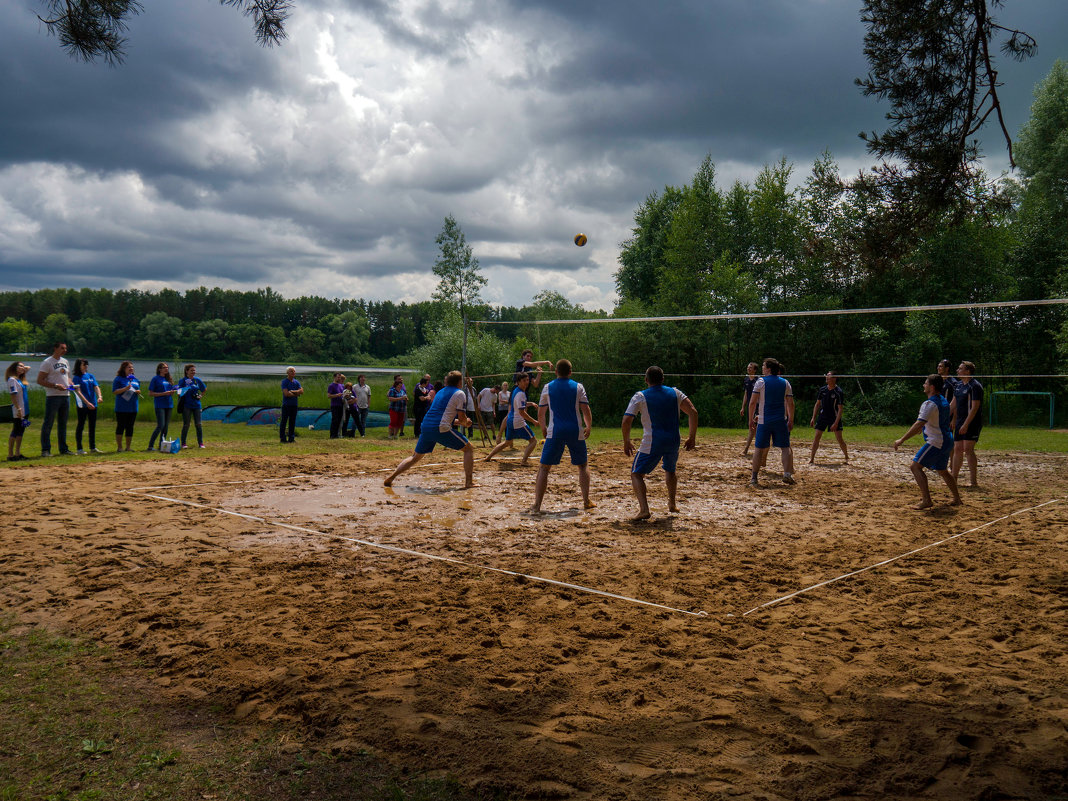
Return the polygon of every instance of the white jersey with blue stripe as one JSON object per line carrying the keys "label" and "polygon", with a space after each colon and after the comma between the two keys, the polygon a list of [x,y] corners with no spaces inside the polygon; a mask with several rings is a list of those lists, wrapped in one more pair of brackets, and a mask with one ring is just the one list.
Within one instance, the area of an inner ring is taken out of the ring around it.
{"label": "white jersey with blue stripe", "polygon": [[658,385],[636,393],[631,399],[624,416],[640,416],[643,428],[643,436],[637,452],[648,454],[655,447],[658,451],[679,446],[681,439],[679,431],[679,424],[681,416],[681,405],[688,398],[682,391],[675,388]]}
{"label": "white jersey with blue stripe", "polygon": [[948,401],[941,395],[936,395],[922,403],[917,419],[924,422],[923,434],[925,441],[933,447],[939,449],[952,442],[951,413]]}
{"label": "white jersey with blue stripe", "polygon": [[519,412],[526,409],[527,401],[526,393],[517,387],[512,393],[510,403],[510,409],[508,417],[508,423],[516,430],[528,424]]}
{"label": "white jersey with blue stripe", "polygon": [[540,395],[539,407],[548,407],[550,419],[546,429],[546,437],[556,436],[568,438],[581,437],[584,430],[582,423],[582,405],[588,406],[588,399],[583,385],[569,378],[556,378],[545,386]]}
{"label": "white jersey with blue stripe", "polygon": [[759,395],[757,422],[761,424],[775,422],[787,419],[785,399],[793,397],[791,384],[786,379],[776,375],[769,375],[760,377],[754,386],[753,394]]}

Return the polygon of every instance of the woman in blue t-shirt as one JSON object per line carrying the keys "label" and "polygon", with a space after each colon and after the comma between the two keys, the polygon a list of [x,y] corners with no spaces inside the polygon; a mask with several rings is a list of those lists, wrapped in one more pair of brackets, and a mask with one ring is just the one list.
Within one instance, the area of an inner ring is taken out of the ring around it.
{"label": "woman in blue t-shirt", "polygon": [[112,389],[115,401],[116,433],[117,452],[123,452],[122,439],[125,434],[125,451],[130,452],[134,425],[138,411],[138,400],[140,396],[140,384],[134,373],[133,363],[129,361],[123,361],[120,365],[116,377],[113,381]]}
{"label": "woman in blue t-shirt", "polygon": [[84,455],[88,452],[83,449],[83,430],[88,422],[88,439],[89,451],[96,453],[103,453],[96,446],[95,433],[97,417],[97,411],[102,395],[99,385],[92,373],[87,372],[89,362],[85,359],[76,359],[72,374],[72,384],[75,389],[75,398],[77,414],[76,445],[78,455]]}
{"label": "woman in blue t-shirt", "polygon": [[183,421],[183,426],[181,434],[181,444],[183,448],[187,447],[187,438],[191,419],[194,423],[199,447],[204,449],[203,433],[201,416],[202,410],[201,398],[207,390],[205,384],[196,374],[197,370],[194,364],[185,364],[184,369],[184,374],[177,384],[180,397],[179,406],[181,410]]}
{"label": "woman in blue t-shirt", "polygon": [[173,411],[174,399],[177,389],[172,382],[168,364],[162,362],[157,365],[156,374],[151,381],[149,387],[149,394],[154,400],[154,408],[156,419],[156,426],[152,433],[146,451],[152,451],[156,449],[152,446],[159,435],[159,450],[163,451],[162,442],[167,435],[170,419]]}

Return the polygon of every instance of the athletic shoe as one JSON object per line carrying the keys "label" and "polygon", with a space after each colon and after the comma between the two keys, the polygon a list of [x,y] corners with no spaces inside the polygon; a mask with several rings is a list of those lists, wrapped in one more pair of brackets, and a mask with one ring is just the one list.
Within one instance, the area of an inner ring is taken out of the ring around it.
{"label": "athletic shoe", "polygon": [[157,448],[150,446],[145,449],[145,452],[156,452]]}
{"label": "athletic shoe", "polygon": [[41,454],[41,458],[48,458],[53,456],[53,454],[49,451],[43,451]]}
{"label": "athletic shoe", "polygon": [[77,455],[82,456],[86,455],[87,453],[86,451],[82,449],[78,449],[76,452]]}
{"label": "athletic shoe", "polygon": [[203,444],[199,444],[198,447],[201,449],[205,449],[206,447],[207,446]]}
{"label": "athletic shoe", "polygon": [[7,456],[7,461],[10,462],[18,461],[18,457],[13,456],[9,456],[8,458]]}
{"label": "athletic shoe", "polygon": [[93,448],[92,447],[91,452],[97,454],[102,454],[105,453],[101,450],[97,448]]}
{"label": "athletic shoe", "polygon": [[790,485],[794,485],[796,483],[794,478],[793,478],[792,474],[784,474],[782,479],[784,484]]}
{"label": "athletic shoe", "polygon": [[67,456],[74,455],[73,451],[67,450],[62,450],[64,451],[60,451],[59,455],[62,456]]}
{"label": "athletic shoe", "polygon": [[760,489],[761,487],[757,479],[751,479],[747,484],[748,487],[755,489]]}

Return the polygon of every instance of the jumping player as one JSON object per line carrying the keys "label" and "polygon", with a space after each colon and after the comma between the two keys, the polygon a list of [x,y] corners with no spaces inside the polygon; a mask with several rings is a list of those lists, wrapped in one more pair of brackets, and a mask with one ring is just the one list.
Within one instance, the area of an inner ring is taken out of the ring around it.
{"label": "jumping player", "polygon": [[957,369],[958,381],[954,388],[954,398],[951,405],[954,415],[954,437],[955,443],[951,468],[954,479],[958,477],[963,461],[967,458],[969,469],[970,487],[977,487],[977,457],[975,451],[982,427],[982,416],[980,412],[983,398],[983,389],[978,380],[974,379],[975,365],[969,361],[962,361]]}
{"label": "jumping player", "polygon": [[[590,480],[588,468],[588,456],[586,440],[592,427],[592,415],[585,389],[582,384],[571,379],[572,365],[567,359],[560,359],[555,367],[556,378],[547,384],[539,396],[538,423],[545,440],[540,460],[539,472],[536,479],[534,503],[529,510],[529,514],[540,514],[549,474],[552,466],[559,464],[566,445],[572,464],[578,467],[578,479],[585,509],[595,508],[590,498]],[[546,426],[547,415],[550,419]]]}
{"label": "jumping player", "polygon": [[749,409],[751,429],[755,429],[755,447],[752,465],[752,473],[749,486],[759,487],[759,471],[771,445],[780,448],[783,468],[783,483],[794,484],[793,471],[793,456],[789,437],[794,424],[795,407],[791,384],[780,375],[782,366],[775,358],[766,358],[762,364],[762,377],[758,379],[754,387]]}
{"label": "jumping player", "polygon": [[903,436],[893,443],[894,450],[922,429],[925,443],[915,455],[910,467],[921,493],[921,502],[912,508],[920,510],[930,508],[933,504],[924,468],[935,470],[944,480],[952,495],[951,507],[962,504],[955,478],[947,468],[954,445],[951,429],[951,416],[950,405],[942,394],[944,383],[941,375],[931,374],[925,381],[923,387],[928,399],[921,406],[918,419]]}
{"label": "jumping player", "polygon": [[[758,378],[757,373],[758,366],[755,362],[751,362],[747,365],[746,372],[746,376],[743,380],[743,391],[744,389],[743,402],[740,411],[740,416],[745,420],[752,394],[753,388]],[[742,457],[748,457],[749,453],[749,448],[753,441],[755,432],[751,427],[747,426],[748,432],[747,441],[742,453]]]}
{"label": "jumping player", "polygon": [[385,487],[391,486],[395,478],[413,466],[425,455],[433,451],[436,445],[440,444],[450,449],[462,451],[465,477],[465,489],[473,487],[473,447],[463,434],[452,428],[453,421],[458,419],[462,428],[471,425],[464,411],[466,401],[465,394],[461,389],[462,375],[459,371],[452,371],[446,375],[444,388],[437,392],[422,421],[421,433],[415,447],[413,454],[402,460],[395,470],[384,482]]}
{"label": "jumping player", "polygon": [[517,375],[522,372],[530,374],[531,383],[530,388],[533,389],[540,386],[542,371],[542,367],[553,367],[552,361],[546,360],[541,360],[535,361],[533,351],[529,349],[522,351],[521,358],[516,362],[515,371]]}
{"label": "jumping player", "polygon": [[819,389],[814,407],[810,424],[815,430],[809,464],[814,464],[816,454],[824,431],[829,430],[833,432],[844,455],[846,465],[849,460],[847,448],[842,435],[842,417],[844,405],[844,392],[837,384],[837,375],[835,371],[827,371],[826,376],[826,385]]}
{"label": "jumping player", "polygon": [[639,504],[639,511],[633,521],[648,520],[651,516],[648,504],[645,478],[662,460],[668,494],[668,507],[671,514],[679,511],[676,501],[677,483],[676,469],[680,442],[679,426],[680,412],[688,415],[689,433],[685,445],[686,450],[694,450],[698,424],[697,410],[684,393],[674,387],[664,387],[664,372],[659,366],[650,366],[646,371],[645,378],[648,388],[635,394],[631,399],[622,420],[621,428],[625,455],[630,456],[635,452],[629,436],[635,415],[642,415],[643,436],[631,468],[632,487]]}
{"label": "jumping player", "polygon": [[514,439],[523,439],[529,442],[524,452],[520,464],[525,467],[528,463],[529,457],[538,442],[529,425],[538,423],[527,411],[527,399],[526,392],[531,381],[530,374],[525,372],[515,374],[515,390],[511,393],[510,410],[506,422],[505,440],[496,445],[486,457],[484,461],[489,461],[502,450],[513,445]]}

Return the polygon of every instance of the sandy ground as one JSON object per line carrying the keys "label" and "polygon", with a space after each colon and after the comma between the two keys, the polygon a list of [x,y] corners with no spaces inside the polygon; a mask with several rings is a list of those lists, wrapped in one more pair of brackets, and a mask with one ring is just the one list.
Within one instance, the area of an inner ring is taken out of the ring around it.
{"label": "sandy ground", "polygon": [[[32,467],[6,473],[0,558],[0,607],[23,622],[46,624],[137,652],[168,698],[210,700],[244,719],[288,727],[298,737],[341,752],[367,748],[412,768],[453,773],[472,786],[507,789],[521,797],[594,799],[1067,798],[1068,459],[982,453],[981,488],[965,491],[965,506],[918,513],[904,508],[918,500],[904,453],[859,448],[848,467],[826,446],[816,467],[800,466],[797,486],[785,487],[769,472],[764,490],[746,489],[747,468],[734,446],[705,444],[679,462],[681,514],[668,516],[661,476],[649,480],[654,520],[633,524],[627,460],[617,451],[592,454],[595,510],[581,512],[574,471],[566,462],[552,474],[544,519],[526,519],[535,470],[510,460],[476,467],[480,487],[462,492],[456,455],[437,452],[387,490],[380,471],[403,455],[186,459]],[[933,548],[744,615],[779,597],[992,522]],[[931,485],[938,503],[948,498],[937,478]],[[445,562],[375,544],[448,558]]]}

